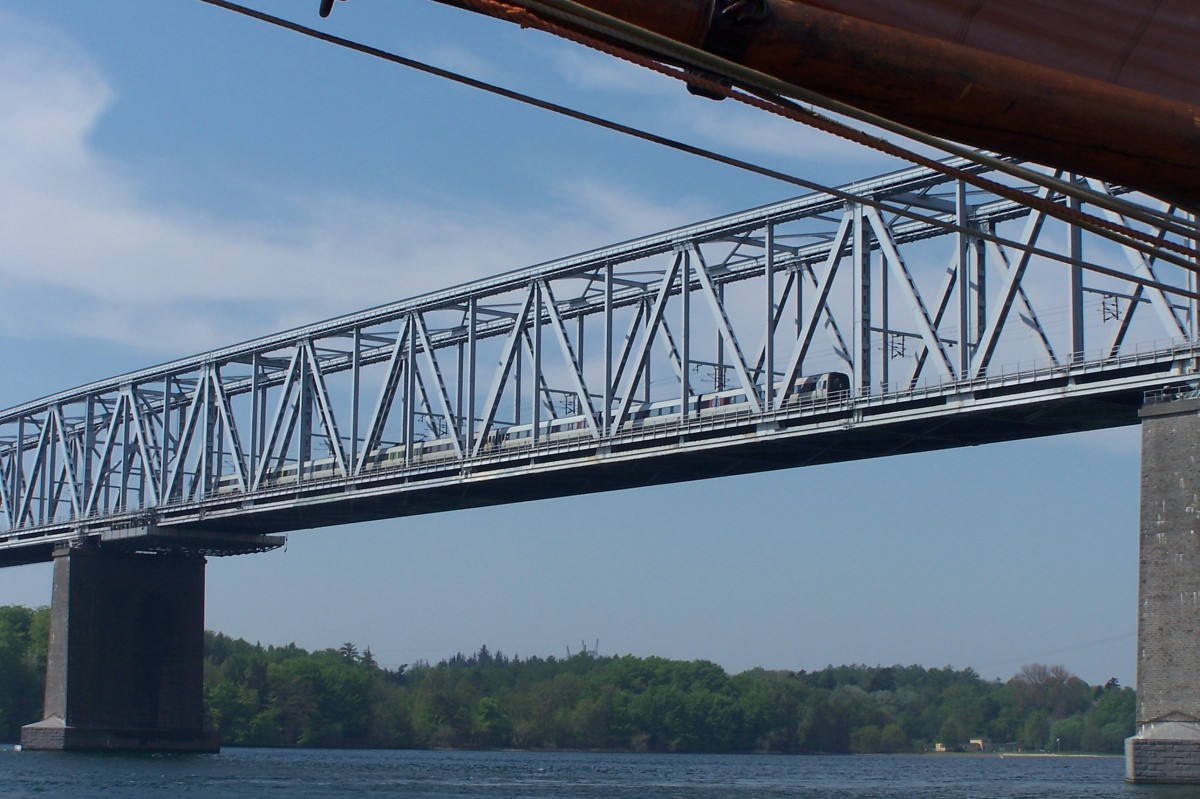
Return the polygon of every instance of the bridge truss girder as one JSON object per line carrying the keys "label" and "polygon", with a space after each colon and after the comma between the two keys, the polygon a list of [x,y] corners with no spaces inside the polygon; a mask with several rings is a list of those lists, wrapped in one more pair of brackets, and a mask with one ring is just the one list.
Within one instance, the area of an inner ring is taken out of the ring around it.
{"label": "bridge truss girder", "polygon": [[[1198,312],[1195,266],[1163,250],[1123,245],[1034,207],[996,196],[934,171],[910,169],[343,317],[68,391],[0,413],[0,552],[37,548],[106,530],[217,517],[272,504],[318,501],[385,474],[415,485],[427,474],[471,474],[484,465],[522,458],[529,464],[568,445],[601,454],[631,436],[671,435],[728,403],[759,423],[816,408],[939,392],[946,396],[1032,368],[1069,369],[1158,353],[1172,362],[1195,340]],[[1163,214],[1175,228],[1157,228],[1106,209],[1096,214],[1155,238],[1195,246],[1177,233],[1196,222],[1178,209],[1135,198]],[[832,373],[849,378],[845,395],[817,397],[805,379]],[[1021,190],[1068,212],[1092,209],[1032,184]],[[1115,192],[1101,182],[1078,180],[1108,197]],[[674,408],[671,433],[654,421]]]}

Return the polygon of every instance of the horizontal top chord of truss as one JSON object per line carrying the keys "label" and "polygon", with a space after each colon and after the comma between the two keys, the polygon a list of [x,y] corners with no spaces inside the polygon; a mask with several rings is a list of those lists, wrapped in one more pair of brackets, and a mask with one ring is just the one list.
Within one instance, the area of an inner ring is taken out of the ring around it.
{"label": "horizontal top chord of truss", "polygon": [[[937,172],[909,169],[398,302],[88,385],[0,412],[0,553],[25,549],[40,558],[49,544],[131,525],[214,524],[263,532],[421,510],[420,499],[400,510],[379,499],[367,510],[347,496],[369,485],[410,495],[426,476],[443,486],[448,476],[459,481],[461,506],[507,500],[471,495],[482,470],[499,480],[527,477],[548,452],[585,464],[633,441],[682,444],[681,431],[708,429],[711,446],[739,447],[745,423],[769,436],[815,411],[923,391],[946,397],[1008,379],[1016,364],[1036,362],[1069,380],[1104,363],[1115,390],[1130,391],[1128,369],[1181,372],[1181,345],[1195,341],[1198,297],[1195,264],[1177,253],[1195,246],[1195,220],[1180,211],[1087,179],[1061,175],[1098,197],[1096,206],[1031,185],[1016,187],[1032,198],[1029,205],[998,197]],[[1088,216],[1134,236],[1095,229]]]}

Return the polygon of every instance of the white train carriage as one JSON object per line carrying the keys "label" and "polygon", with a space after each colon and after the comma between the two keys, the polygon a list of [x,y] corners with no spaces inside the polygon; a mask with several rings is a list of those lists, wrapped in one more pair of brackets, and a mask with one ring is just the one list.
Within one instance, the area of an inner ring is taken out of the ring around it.
{"label": "white train carriage", "polygon": [[[826,372],[797,379],[786,403],[831,401],[849,395],[850,378],[842,372]],[[651,428],[678,422],[681,417],[681,400],[675,399],[641,404],[632,410],[622,426],[621,431]],[[740,388],[700,395],[689,401],[688,414],[700,417],[731,413],[750,407],[744,391]],[[584,414],[544,420],[539,424],[538,444],[588,437],[590,426]],[[533,446],[533,424],[497,427],[489,432],[483,451],[501,451]],[[412,443],[412,463],[422,465],[455,458],[456,450],[453,439],[447,437]],[[395,468],[404,464],[405,446],[401,444],[373,451],[366,457],[365,468],[369,470]],[[304,478],[317,480],[337,476],[336,458],[327,457],[311,462]],[[267,476],[265,483],[274,487],[296,483],[299,464],[289,462]],[[236,475],[224,474],[219,482],[218,493],[231,493],[239,488]],[[776,392],[783,390],[782,384],[775,384]]]}

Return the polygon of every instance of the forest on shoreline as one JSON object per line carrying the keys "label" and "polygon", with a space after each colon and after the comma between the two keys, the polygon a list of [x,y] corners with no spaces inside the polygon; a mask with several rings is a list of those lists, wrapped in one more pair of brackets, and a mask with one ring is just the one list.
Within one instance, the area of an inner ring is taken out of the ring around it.
{"label": "forest on shoreline", "polygon": [[[915,666],[830,666],[813,672],[752,670],[731,676],[712,662],[604,655],[585,649],[567,657],[509,657],[486,648],[434,664],[420,662],[393,669],[380,667],[369,650],[347,643],[339,648],[310,652],[294,645],[264,646],[209,632],[205,634],[205,708],[224,745],[392,748],[498,748],[670,752],[895,753],[928,751],[940,742],[950,751],[967,748],[972,739],[1023,751],[1120,753],[1134,726],[1135,693],[1114,681],[1092,687],[1060,666],[1029,664],[1007,681],[981,679],[973,670]],[[21,725],[40,719],[49,621],[47,610],[0,606],[0,741],[17,741]]]}

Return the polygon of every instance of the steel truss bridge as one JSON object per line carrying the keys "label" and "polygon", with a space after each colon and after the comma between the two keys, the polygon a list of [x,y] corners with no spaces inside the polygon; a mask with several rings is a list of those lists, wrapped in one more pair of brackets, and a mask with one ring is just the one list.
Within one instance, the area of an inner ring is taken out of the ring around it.
{"label": "steel truss bridge", "polygon": [[[1146,392],[1188,383],[1200,357],[1196,265],[1155,244],[1195,245],[1196,219],[1180,210],[1093,180],[1057,175],[1093,192],[1098,205],[1007,176],[993,176],[1031,201],[1002,197],[940,172],[914,168],[525,269],[83,386],[0,412],[0,566],[48,560],[55,547],[95,538],[141,551],[182,548],[219,555],[272,548],[286,530],[1131,424]],[[1081,211],[1149,237],[1140,248],[1080,222]],[[1107,201],[1119,197],[1148,212],[1138,220]],[[953,165],[973,175],[986,170],[964,161]]]}

